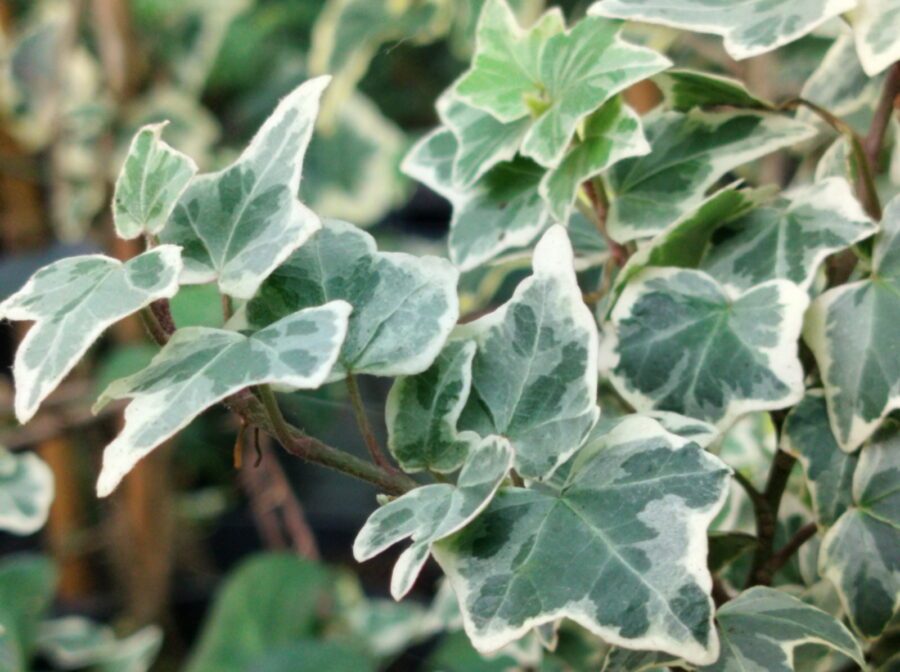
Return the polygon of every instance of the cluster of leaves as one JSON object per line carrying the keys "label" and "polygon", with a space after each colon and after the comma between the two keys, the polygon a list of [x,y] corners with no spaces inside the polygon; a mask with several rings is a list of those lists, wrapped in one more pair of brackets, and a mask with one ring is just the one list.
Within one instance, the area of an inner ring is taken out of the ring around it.
{"label": "cluster of leaves", "polygon": [[[391,496],[383,499],[353,544],[361,561],[409,538],[390,583],[394,598],[405,596],[433,555],[455,595],[463,627],[475,650],[513,656],[537,642],[536,664],[555,670],[553,655],[570,620],[604,643],[595,647],[605,669],[827,670],[853,661],[864,667],[882,637],[888,637],[900,604],[900,426],[889,415],[900,406],[900,359],[893,327],[900,322],[900,196],[880,208],[897,188],[878,174],[891,103],[900,88],[896,67],[881,75],[899,55],[890,2],[805,0],[797,3],[601,0],[569,28],[558,9],[524,27],[505,0],[484,0],[471,67],[437,101],[442,125],[411,148],[404,170],[452,202],[449,260],[379,250],[369,233],[341,220],[322,218],[300,199],[303,163],[330,78],[313,78],[284,98],[237,160],[218,172],[199,174],[194,160],[164,142],[159,124],[144,127],[133,138],[112,202],[117,234],[126,239],[144,236],[149,249],[125,263],[97,255],[69,258],[44,268],[0,306],[0,317],[35,322],[16,355],[16,416],[25,423],[101,334],[118,319],[140,311],[162,349],[142,371],[111,383],[98,400],[130,399],[121,433],[105,450],[98,487],[107,496],[143,457],[219,401],[272,434],[292,453],[373,482]],[[623,38],[621,17],[725,35],[726,47],[737,58],[792,42],[838,14],[856,8],[853,38],[839,38],[833,48],[860,54],[859,70],[838,81],[840,93],[824,84],[836,58],[826,58],[807,86],[817,99],[778,106],[751,92],[741,81],[673,67],[668,58]],[[404,475],[381,452],[363,421],[373,465],[325,445],[286,424],[272,390],[314,389],[344,379],[356,391],[355,375],[395,378],[386,406],[388,449]],[[502,266],[512,257],[531,259],[531,272],[501,305],[460,324],[459,272]],[[834,139],[819,118],[842,134],[786,192],[747,187],[732,172],[773,152]],[[168,301],[183,285],[209,285],[222,297],[228,320],[223,328],[177,327]],[[851,125],[822,107],[885,88],[888,108],[871,114],[878,136],[872,163]],[[641,117],[622,96],[627,87],[652,79],[663,93],[662,106]],[[241,642],[208,633],[197,655],[223,661],[248,660],[232,648]],[[747,474],[745,457],[771,438],[771,468]],[[340,3],[360,24],[336,22],[331,41],[348,39],[338,28],[366,24],[366,10],[382,4]],[[42,508],[10,491],[11,520],[22,523]],[[338,71],[359,74],[359,55],[331,48]],[[272,596],[284,612],[278,620],[299,628],[282,584]],[[430,22],[446,5],[440,2],[411,3]],[[366,54],[381,33],[353,42]]]}

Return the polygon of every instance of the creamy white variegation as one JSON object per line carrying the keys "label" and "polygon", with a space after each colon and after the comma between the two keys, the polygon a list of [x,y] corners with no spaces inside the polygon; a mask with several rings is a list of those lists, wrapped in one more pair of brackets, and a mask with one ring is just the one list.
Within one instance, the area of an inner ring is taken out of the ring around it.
{"label": "creamy white variegation", "polygon": [[521,152],[543,166],[552,168],[560,163],[580,123],[605,102],[624,89],[669,67],[668,59],[648,49],[630,44],[621,39],[619,23],[589,18],[581,20],[570,31],[565,31],[562,16],[557,8],[548,12],[528,31],[523,30],[505,0],[487,0],[478,25],[475,54],[472,66],[456,85],[456,93],[464,102],[491,113],[497,120],[507,123],[531,116],[533,120],[522,141]]}
{"label": "creamy white variegation", "polygon": [[514,454],[509,442],[501,437],[493,436],[482,439],[471,433],[465,433],[462,438],[469,444],[468,456],[455,484],[441,483],[423,486],[415,489],[381,507],[371,515],[357,536],[353,548],[354,557],[360,562],[374,557],[393,545],[409,537],[413,542],[398,558],[391,581],[391,594],[397,601],[409,592],[428,558],[434,543],[463,529],[487,506],[512,467]]}
{"label": "creamy white variegation", "polygon": [[237,332],[201,327],[179,329],[146,368],[136,374],[112,382],[95,405],[95,411],[112,400],[127,398],[132,400],[126,408],[124,428],[114,441],[104,449],[102,470],[96,487],[100,497],[109,495],[138,461],[179,431],[204,410],[240,390],[253,385],[274,384],[299,389],[315,389],[326,381],[336,361],[346,335],[351,306],[344,301],[335,301],[320,307],[298,311],[249,336]]}
{"label": "creamy white variegation", "polygon": [[858,0],[858,7],[853,15],[853,26],[857,51],[865,72],[872,78],[900,60],[900,7],[896,0]]}
{"label": "creamy white variegation", "polygon": [[696,32],[723,35],[725,48],[732,57],[739,60],[765,53],[802,37],[829,19],[854,8],[858,0],[791,0],[787,1],[757,0],[601,0],[590,7],[589,14],[659,24]]}
{"label": "creamy white variegation", "polygon": [[717,616],[718,628],[721,645],[721,654],[715,664],[699,668],[703,672],[794,672],[794,650],[805,644],[818,644],[840,652],[864,666],[864,656],[858,642],[842,623],[831,615],[784,592],[770,588],[758,586],[744,592],[718,609]]}
{"label": "creamy white variegation", "polygon": [[426,370],[438,356],[459,315],[457,292],[458,271],[445,259],[394,252],[378,252],[374,237],[351,224],[336,220],[325,220],[321,229],[302,247],[273,272],[234,322],[235,326],[245,323],[255,328],[265,326],[298,309],[321,305],[329,301],[344,300],[353,306],[348,332],[336,365],[328,377],[329,381],[343,379],[348,373],[384,376],[414,375]]}
{"label": "creamy white variegation", "polygon": [[196,163],[188,156],[174,149],[162,140],[162,132],[168,122],[144,126],[139,130],[133,139],[115,186],[112,209],[116,231],[121,238],[132,239],[144,234],[155,235],[162,230],[173,211],[179,199],[198,170]]}
{"label": "creamy white variegation", "polygon": [[852,503],[824,537],[819,555],[819,572],[836,586],[843,606],[856,630],[870,641],[880,636],[900,611],[900,473],[900,423],[889,420],[860,452],[852,483]]}
{"label": "creamy white variegation", "polygon": [[596,325],[582,298],[573,267],[573,252],[564,228],[557,225],[547,231],[536,246],[533,259],[533,275],[519,284],[513,296],[507,303],[488,315],[458,328],[454,333],[453,339],[475,341],[477,349],[472,365],[472,391],[459,423],[460,429],[471,429],[482,435],[499,434],[511,440],[516,453],[516,469],[524,478],[539,479],[547,477],[579,447],[598,418],[596,373],[597,367],[598,335]]}
{"label": "creamy white variegation", "polygon": [[39,530],[46,523],[54,493],[54,478],[52,472],[46,463],[33,453],[15,454],[0,446],[0,531],[21,535],[29,535]]}
{"label": "creamy white variegation", "polygon": [[561,490],[502,488],[487,509],[462,532],[435,545],[433,553],[447,575],[459,601],[467,633],[478,651],[491,652],[521,637],[535,627],[568,617],[614,645],[668,652],[700,665],[714,661],[719,652],[712,618],[711,579],[706,566],[708,526],[723,502],[729,471],[725,465],[693,443],[665,431],[656,421],[645,417],[631,417],[577,454]]}
{"label": "creamy white variegation", "polygon": [[762,111],[707,111],[695,109],[686,113],[668,111],[651,113],[644,120],[644,129],[651,146],[651,154],[621,161],[610,169],[607,180],[611,199],[608,223],[609,234],[616,240],[623,243],[639,238],[655,235],[703,202],[706,191],[728,172],[743,164],[814,137],[817,131],[814,127],[784,116]]}
{"label": "creamy white variegation", "polygon": [[178,288],[178,277],[182,269],[181,250],[175,246],[165,244],[124,263],[112,258],[100,255],[69,257],[40,269],[21,290],[0,304],[0,318],[35,322],[19,345],[13,368],[16,389],[15,404],[16,417],[23,424],[31,419],[41,403],[58,385],[109,326],[147,306],[155,300],[174,296]]}
{"label": "creamy white variegation", "polygon": [[471,368],[476,349],[475,342],[454,341],[447,344],[430,368],[418,375],[397,378],[388,395],[385,407],[385,418],[388,435],[388,449],[405,472],[412,473],[425,469],[445,473],[454,471],[461,466],[467,455],[469,443],[461,438],[457,429],[457,424],[470,393],[472,376]]}
{"label": "creamy white variegation", "polygon": [[699,267],[733,290],[745,290],[772,279],[790,280],[809,291],[821,265],[827,257],[875,234],[879,228],[864,211],[847,179],[832,177],[799,189],[768,207],[754,210],[724,227],[728,235],[722,237],[704,257]]}
{"label": "creamy white variegation", "polygon": [[895,329],[900,322],[900,197],[895,197],[885,208],[879,232],[875,239],[871,273],[868,278],[830,289],[813,302],[807,315],[803,336],[816,358],[825,388],[832,428],[841,448],[852,453],[873,433],[886,415],[900,406],[900,357]]}
{"label": "creamy white variegation", "polygon": [[304,83],[283,99],[238,159],[230,166],[218,172],[200,175],[192,180],[161,235],[161,240],[183,245],[185,268],[182,283],[199,284],[216,281],[222,293],[241,299],[250,299],[265,278],[321,226],[318,217],[297,199],[302,166],[318,114],[320,98],[331,78],[323,76]]}
{"label": "creamy white variegation", "polygon": [[740,294],[731,294],[705,272],[684,269],[648,268],[632,279],[622,293],[611,314],[609,328],[605,330],[600,365],[618,392],[638,411],[668,410],[707,421],[723,431],[746,412],[784,408],[802,399],[803,373],[796,347],[809,298],[796,284],[781,280],[769,281]]}

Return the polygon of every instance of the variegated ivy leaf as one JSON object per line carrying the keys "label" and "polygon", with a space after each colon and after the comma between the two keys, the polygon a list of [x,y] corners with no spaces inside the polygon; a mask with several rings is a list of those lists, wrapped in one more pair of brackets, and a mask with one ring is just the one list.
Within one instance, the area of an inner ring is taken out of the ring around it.
{"label": "variegated ivy leaf", "polygon": [[798,405],[794,407],[785,419],[781,442],[781,449],[798,458],[803,468],[818,523],[824,527],[830,527],[852,504],[851,484],[859,457],[841,451],[830,428],[824,393],[820,390],[810,390]]}
{"label": "variegated ivy leaf", "polygon": [[827,20],[855,7],[857,0],[793,0],[789,2],[773,2],[769,0],[601,0],[590,7],[589,14],[659,24],[697,32],[717,34],[724,37],[724,46],[732,57],[739,60],[768,52],[805,35]]}
{"label": "variegated ivy leaf", "polygon": [[498,120],[489,113],[464,102],[451,90],[438,100],[437,108],[442,121],[452,132],[456,140],[456,150],[453,158],[452,171],[453,184],[463,187],[471,185],[497,164],[513,160],[529,127],[529,118],[524,118],[505,123]]}
{"label": "variegated ivy leaf", "polygon": [[586,180],[599,174],[615,163],[627,158],[644,155],[650,152],[650,147],[644,136],[640,120],[637,114],[621,101],[620,97],[615,97],[586,119],[577,141],[564,157],[558,166],[548,171],[540,182],[540,193],[549,206],[552,214],[558,222],[567,222],[580,185]]}
{"label": "variegated ivy leaf", "polygon": [[809,297],[793,283],[775,279],[740,294],[732,295],[707,274],[700,271],[650,267],[630,281],[612,311],[608,337],[604,340],[601,361],[617,391],[638,411],[669,410],[712,423],[724,430],[738,417],[751,411],[783,408],[799,401],[803,392],[803,371],[797,355],[797,341]]}
{"label": "variegated ivy leaf", "polygon": [[140,129],[133,139],[127,156],[116,183],[113,199],[113,215],[116,231],[121,238],[132,239],[144,234],[156,235],[162,230],[173,211],[179,199],[198,170],[196,163],[189,157],[166,144],[160,137],[167,122],[145,126]]}
{"label": "variegated ivy leaf", "polygon": [[250,299],[264,279],[320,226],[318,217],[297,199],[303,159],[313,131],[322,93],[330,79],[325,76],[308,81],[297,88],[280,103],[235,163],[219,172],[200,175],[191,182],[161,235],[161,240],[184,246],[185,270],[181,282],[201,284],[215,280],[223,293],[237,298]]}
{"label": "variegated ivy leaf", "polygon": [[150,669],[162,645],[162,630],[155,626],[147,626],[122,639],[118,639],[112,629],[78,616],[70,616],[43,622],[40,627],[37,643],[41,653],[61,669],[76,669],[90,667],[108,672],[145,672]]}
{"label": "variegated ivy leaf", "polygon": [[772,279],[790,280],[808,291],[822,262],[830,255],[875,234],[878,228],[861,207],[847,181],[841,178],[830,178],[793,192],[790,197],[780,199],[770,207],[755,210],[725,226],[730,235],[718,240],[699,266],[725,285],[739,289],[747,289]]}
{"label": "variegated ivy leaf", "polygon": [[378,252],[373,236],[350,224],[336,220],[325,220],[321,229],[274,272],[239,316],[253,327],[265,326],[301,308],[321,305],[328,301],[345,300],[353,306],[348,332],[337,363],[328,376],[329,381],[342,379],[349,373],[392,376],[417,374],[427,369],[438,355],[458,317],[457,286],[458,272],[445,260],[434,257],[418,257],[404,253]]}
{"label": "variegated ivy leaf", "polygon": [[716,615],[721,646],[721,654],[715,664],[700,668],[703,672],[792,672],[796,669],[793,661],[795,648],[805,644],[818,644],[840,652],[864,666],[864,658],[858,642],[839,620],[827,613],[781,591],[766,587],[754,587],[719,608]]}
{"label": "variegated ivy leaf", "polygon": [[654,235],[694,208],[703,200],[705,191],[729,171],[741,165],[814,136],[815,128],[786,117],[758,111],[722,111],[710,112],[696,109],[685,114],[674,112],[654,113],[645,119],[645,130],[653,151],[646,156],[620,161],[609,170],[608,183],[612,199],[608,224],[610,235],[620,243]]}
{"label": "variegated ivy leaf", "polygon": [[468,188],[459,187],[453,179],[453,164],[459,144],[449,129],[437,129],[418,142],[403,162],[404,172],[450,200],[453,206],[453,216],[450,224],[449,249],[451,261],[463,271],[470,270],[506,251],[525,247],[550,225],[552,220],[548,207],[539,194],[538,187],[546,171],[530,159],[519,157],[512,161],[498,164]]}
{"label": "variegated ivy leaf", "polygon": [[573,252],[564,228],[556,225],[544,235],[534,250],[533,275],[520,283],[510,301],[485,317],[458,328],[453,338],[475,340],[478,349],[472,364],[472,391],[460,422],[460,429],[472,429],[482,435],[497,434],[509,438],[516,452],[516,469],[524,478],[541,479],[549,475],[578,449],[598,418],[596,373],[598,341],[596,324],[582,298],[573,267]]}
{"label": "variegated ivy leaf", "polygon": [[435,556],[449,578],[461,606],[466,630],[478,650],[489,652],[519,638],[536,626],[567,617],[613,644],[668,652],[696,663],[711,663],[718,655],[718,644],[712,623],[711,580],[706,567],[707,544],[706,529],[724,499],[729,472],[726,466],[696,445],[667,432],[651,418],[630,417],[597,442],[585,446],[577,456],[561,490],[503,488],[484,512],[460,534],[435,544]]}
{"label": "variegated ivy leaf", "polygon": [[514,454],[509,442],[502,437],[492,436],[482,440],[471,433],[465,437],[471,444],[469,455],[455,485],[440,483],[417,488],[380,508],[371,515],[354,542],[353,553],[358,562],[374,557],[393,545],[409,537],[413,542],[398,558],[391,581],[391,594],[397,601],[408,593],[428,558],[434,543],[455,533],[470,524],[489,503],[512,466]]}
{"label": "variegated ivy leaf", "polygon": [[730,106],[740,108],[770,110],[774,108],[773,104],[751,93],[740,80],[706,72],[684,69],[671,69],[653,77],[654,81],[661,90],[667,107],[684,113],[696,108]]}
{"label": "variegated ivy leaf", "polygon": [[476,349],[474,343],[453,341],[447,344],[430,368],[418,375],[397,378],[387,398],[385,410],[389,450],[403,469],[411,473],[425,469],[445,473],[454,471],[461,466],[466,457],[469,442],[462,439],[457,432],[457,423],[470,393],[472,375],[471,368]]}
{"label": "variegated ivy leaf", "polygon": [[0,446],[0,530],[20,535],[32,534],[41,528],[46,522],[54,493],[54,480],[52,471],[38,456],[32,453],[15,454]]}
{"label": "variegated ivy leaf", "polygon": [[900,23],[900,6],[893,0],[860,0],[853,17],[853,24],[856,46],[860,60],[866,73],[872,78],[900,59],[900,37],[896,28]]}
{"label": "variegated ivy leaf", "polygon": [[900,481],[900,423],[888,421],[861,451],[852,482],[853,505],[837,521],[824,537],[819,556],[819,572],[836,586],[842,603],[856,630],[869,640],[878,637],[900,610],[900,490],[897,486]]}
{"label": "variegated ivy leaf", "polygon": [[190,327],[178,330],[168,343],[141,372],[112,382],[95,405],[95,411],[114,399],[132,399],[125,412],[125,424],[121,433],[104,451],[103,466],[97,486],[99,496],[108,496],[137,462],[184,427],[205,409],[250,385],[277,384],[299,389],[314,389],[321,385],[331,372],[347,332],[347,322],[352,306],[342,301],[335,301],[320,307],[297,311],[249,337],[237,332],[203,327]]}
{"label": "variegated ivy leaf", "polygon": [[25,423],[33,416],[42,401],[51,393],[82,357],[97,338],[112,324],[162,298],[171,298],[176,293],[182,265],[179,248],[165,244],[123,263],[100,254],[67,258],[40,269],[21,290],[0,304],[0,319],[36,321],[17,350],[13,371],[16,385],[15,412],[20,422]]}
{"label": "variegated ivy leaf", "polygon": [[626,43],[619,37],[619,23],[587,18],[565,33],[562,14],[557,10],[546,13],[531,30],[523,31],[505,0],[487,0],[478,25],[476,51],[472,67],[456,85],[456,93],[463,101],[488,112],[504,123],[532,116],[534,120],[523,139],[521,152],[546,167],[556,166],[562,158],[581,121],[617,93],[631,85],[665,69],[671,63],[654,51]]}
{"label": "variegated ivy leaf", "polygon": [[841,447],[848,452],[854,451],[874,432],[883,417],[900,405],[900,359],[897,355],[896,325],[900,323],[900,197],[896,197],[885,208],[880,232],[876,238],[871,273],[869,278],[828,290],[811,304],[804,328],[804,338],[817,359],[825,389],[832,429]]}

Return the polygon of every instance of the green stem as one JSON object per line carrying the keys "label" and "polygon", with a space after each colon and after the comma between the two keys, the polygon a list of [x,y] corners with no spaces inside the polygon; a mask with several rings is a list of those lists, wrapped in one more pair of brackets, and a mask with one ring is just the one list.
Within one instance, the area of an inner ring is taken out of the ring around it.
{"label": "green stem", "polygon": [[390,495],[401,495],[417,487],[418,483],[406,475],[396,471],[388,472],[360,458],[332,447],[288,424],[282,414],[271,388],[265,385],[257,387],[261,399],[256,398],[249,390],[243,390],[226,400],[226,405],[253,426],[258,427],[276,438],[287,452],[303,459],[335,470],[372,484]]}
{"label": "green stem", "polygon": [[857,190],[862,204],[869,214],[876,220],[880,220],[882,216],[882,208],[875,184],[873,169],[859,135],[844,121],[826,109],[810,101],[800,98],[796,98],[786,102],[778,107],[782,110],[792,110],[803,106],[813,112],[850,142],[852,152],[859,170],[859,179],[857,185]]}
{"label": "green stem", "polygon": [[396,471],[382,451],[369,422],[365,408],[355,376],[348,374],[346,378],[346,383],[357,424],[373,462],[381,468],[390,472]]}

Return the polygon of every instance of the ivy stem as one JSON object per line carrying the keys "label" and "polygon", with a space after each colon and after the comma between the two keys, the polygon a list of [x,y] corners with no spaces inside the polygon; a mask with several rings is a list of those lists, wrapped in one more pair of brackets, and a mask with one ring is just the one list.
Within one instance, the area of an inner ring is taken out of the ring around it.
{"label": "ivy stem", "polygon": [[816,522],[811,522],[801,527],[785,545],[772,555],[765,568],[767,575],[772,576],[787,563],[792,556],[810,539],[817,533],[818,529]]}
{"label": "ivy stem", "polygon": [[145,307],[140,311],[140,315],[146,328],[153,340],[161,346],[166,344],[169,339],[169,334],[162,326],[154,313],[150,307]]}
{"label": "ivy stem", "polygon": [[895,101],[900,92],[900,61],[889,68],[884,84],[884,87],[867,135],[863,142],[865,152],[872,170],[877,172],[879,158],[890,119],[895,106]]}
{"label": "ivy stem", "polygon": [[775,454],[769,473],[765,489],[760,495],[761,503],[754,502],[757,524],[757,545],[748,579],[748,587],[756,585],[770,585],[774,574],[768,567],[774,552],[774,540],[777,527],[777,517],[783,495],[793,467],[797,459],[780,449]]}
{"label": "ivy stem", "polygon": [[[360,458],[330,446],[288,424],[281,413],[273,393],[267,407],[250,390],[245,388],[224,400],[224,405],[237,414],[248,427],[264,431],[277,439],[288,453],[305,460],[329,468],[374,485],[387,494],[401,495],[419,486],[415,480],[396,470],[386,471]],[[175,330],[168,304],[164,299],[155,303],[148,312],[161,328],[150,332],[158,345],[164,346]],[[166,322],[158,319],[160,314],[169,318]],[[261,391],[261,397],[267,396],[267,392]]]}
{"label": "ivy stem", "polygon": [[384,454],[370,424],[355,376],[351,373],[347,374],[346,383],[357,424],[373,462],[382,469],[392,473],[396,471]]}
{"label": "ivy stem", "polygon": [[882,208],[875,184],[872,166],[863,145],[863,142],[853,128],[844,121],[826,109],[812,102],[802,98],[797,98],[786,101],[779,106],[779,110],[794,110],[804,106],[823,120],[836,131],[844,136],[850,144],[859,170],[859,178],[856,186],[861,203],[868,213],[877,221],[882,218]]}
{"label": "ivy stem", "polygon": [[630,255],[628,249],[611,238],[607,230],[606,224],[608,213],[608,199],[602,185],[599,180],[587,180],[581,185],[591,206],[590,215],[585,213],[594,223],[607,245],[612,259],[617,266],[622,267],[627,261]]}

